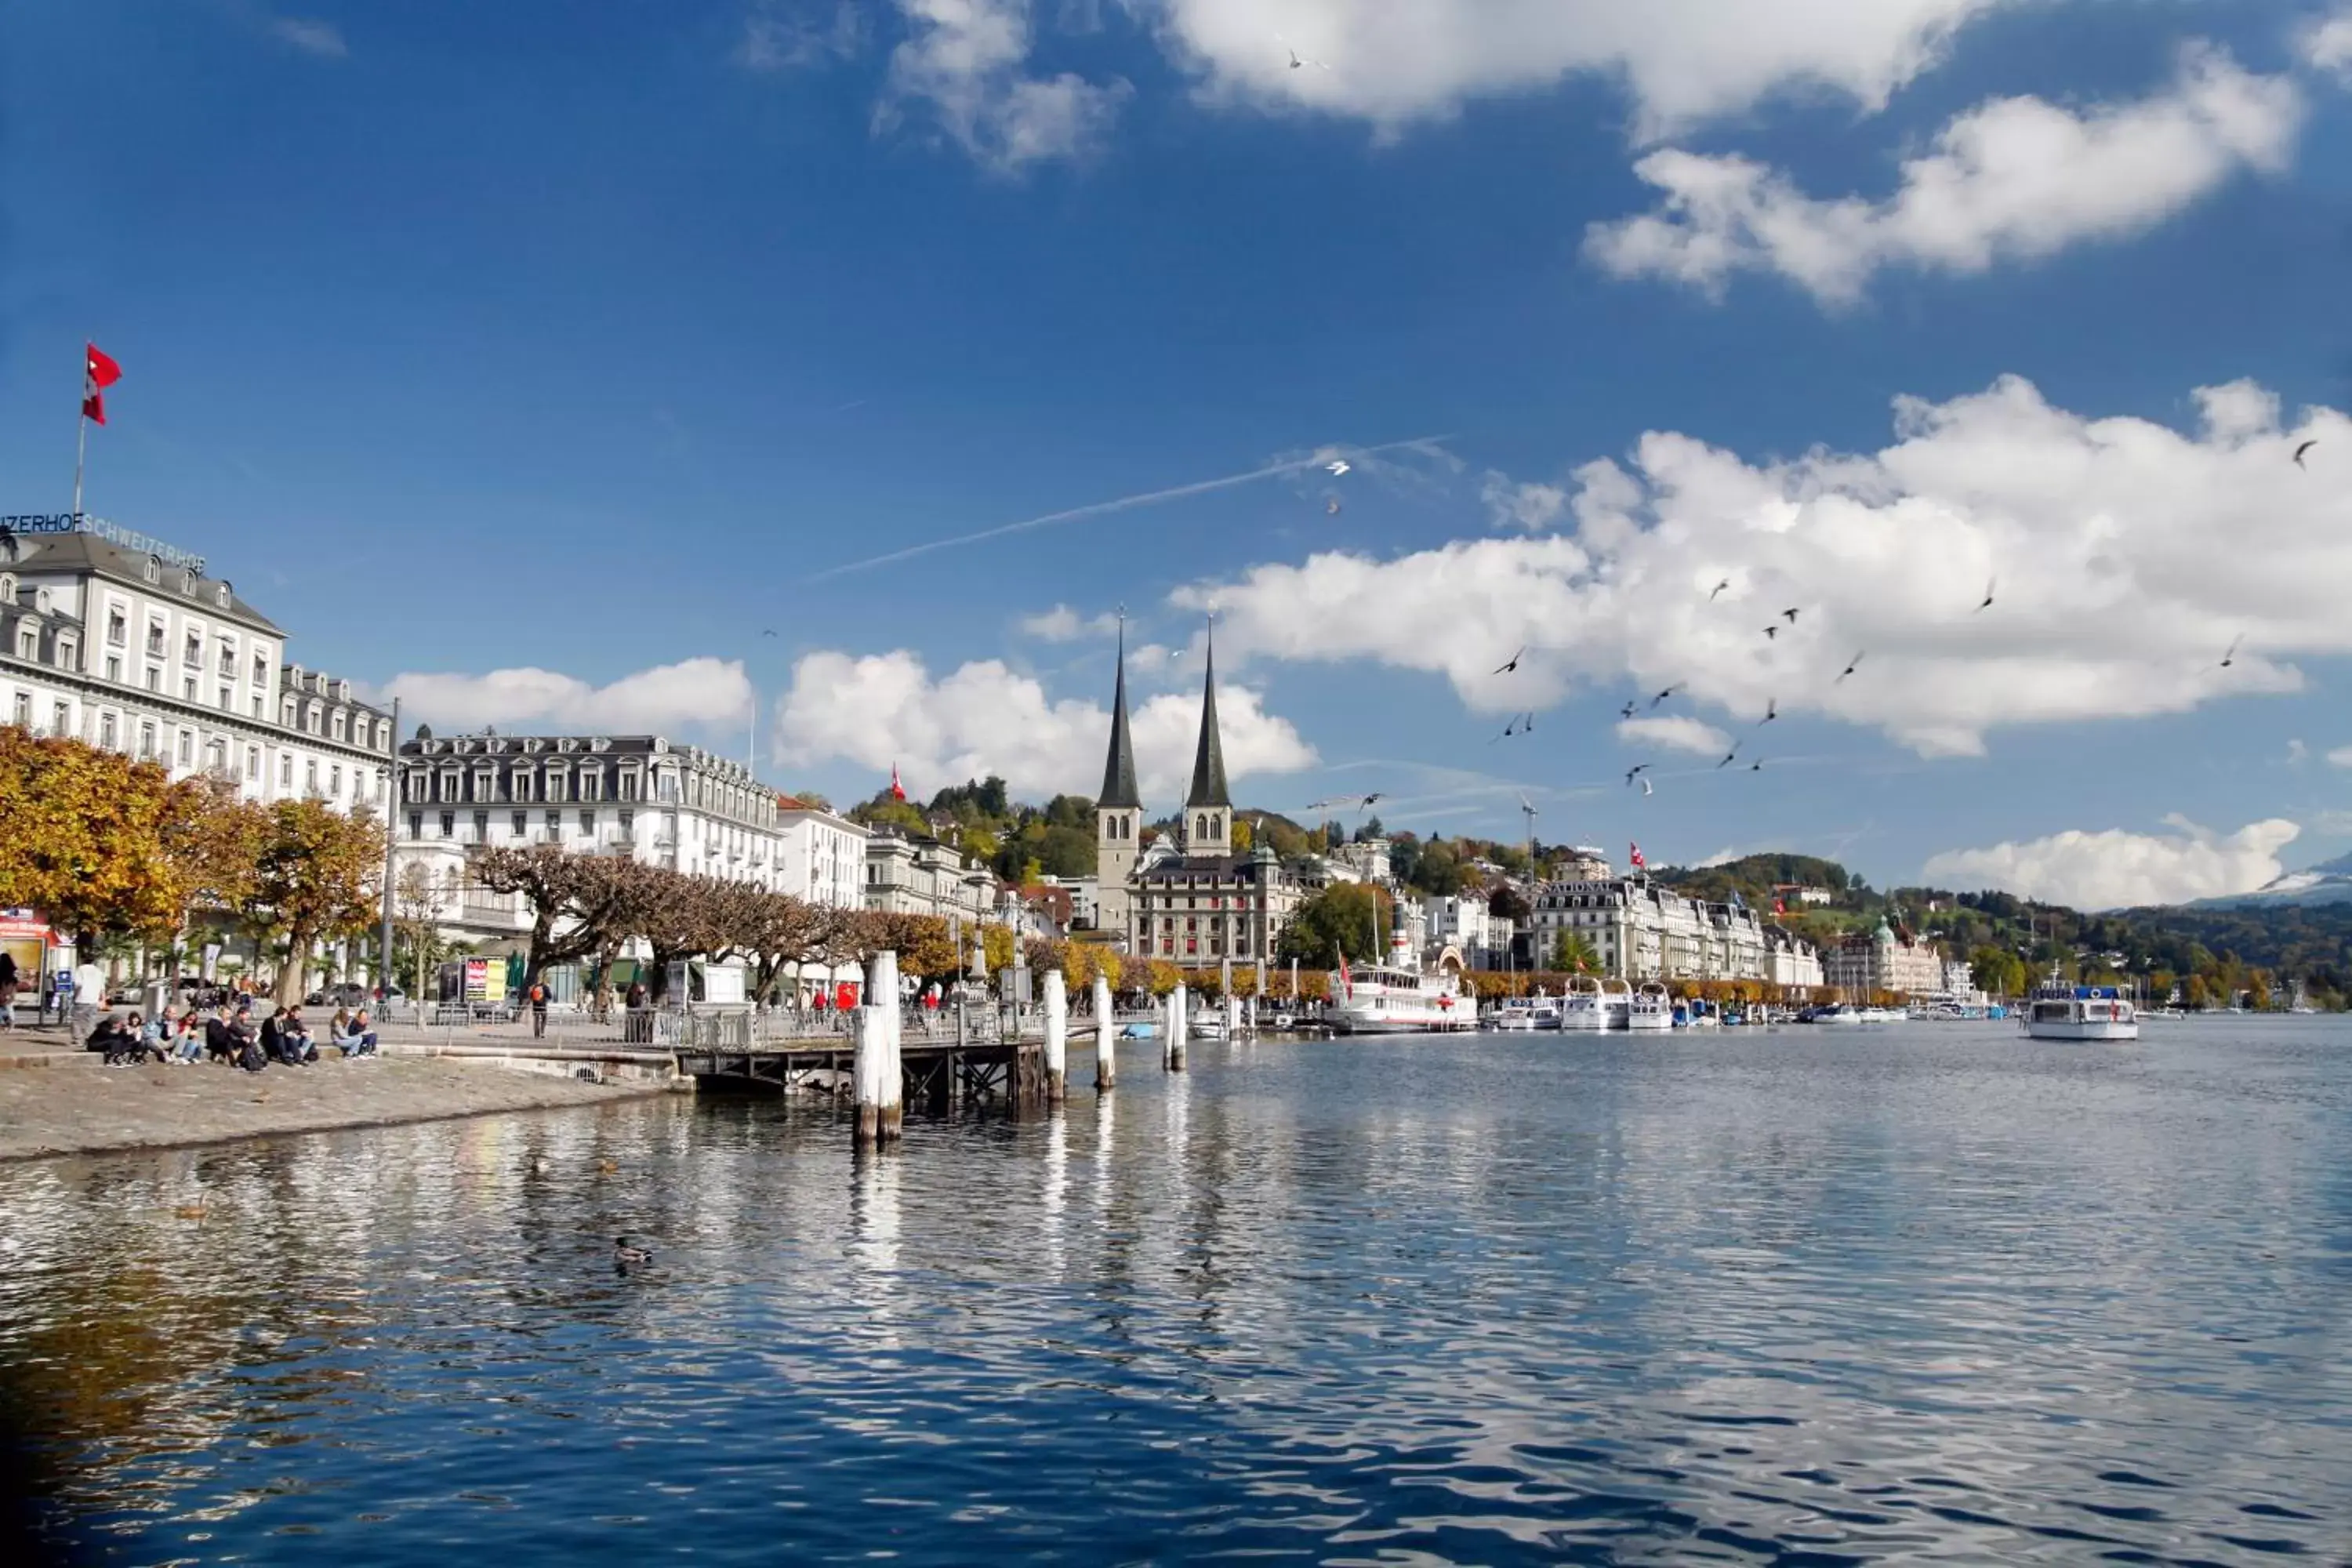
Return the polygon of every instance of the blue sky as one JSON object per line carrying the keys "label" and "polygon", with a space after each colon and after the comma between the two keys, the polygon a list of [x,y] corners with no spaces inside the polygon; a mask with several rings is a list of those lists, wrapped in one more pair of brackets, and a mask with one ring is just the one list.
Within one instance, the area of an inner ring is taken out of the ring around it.
{"label": "blue sky", "polygon": [[[64,509],[78,350],[91,336],[126,367],[92,447],[89,509],[205,553],[294,634],[302,660],[399,690],[442,723],[662,729],[742,750],[756,700],[765,776],[850,798],[899,763],[919,792],[993,767],[1031,795],[1096,784],[1110,657],[1095,618],[1123,603],[1147,656],[1146,788],[1173,805],[1205,607],[1216,605],[1239,795],[1270,808],[1379,789],[1391,824],[1516,837],[1526,791],[1547,838],[1641,843],[1654,861],[1766,847],[1837,854],[1880,882],[1940,871],[2094,901],[2220,891],[2352,848],[2342,602],[2352,571],[2351,428],[2352,343],[2341,291],[2352,231],[2352,26],[2324,5],[2247,0],[1685,0],[1654,7],[1339,0],[913,0],[275,6],[245,0],[37,0],[12,10],[0,94],[0,462],[9,510]],[[837,574],[896,549],[1288,462],[1294,472]],[[1680,731],[1620,733],[1620,705],[1672,683]],[[1759,650],[1785,597],[1812,618]],[[1660,780],[1648,798],[1621,782],[1643,759]],[[1484,674],[1528,644],[1519,677]]]}

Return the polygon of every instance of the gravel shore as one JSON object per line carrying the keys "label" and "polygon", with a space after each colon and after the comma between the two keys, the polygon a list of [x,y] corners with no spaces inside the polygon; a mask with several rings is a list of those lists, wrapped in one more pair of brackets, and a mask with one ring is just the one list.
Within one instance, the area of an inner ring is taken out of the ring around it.
{"label": "gravel shore", "polygon": [[330,1059],[307,1068],[274,1067],[255,1075],[215,1065],[110,1068],[82,1062],[45,1070],[0,1071],[0,1160],[213,1142],[270,1135],[420,1121],[507,1111],[592,1105],[663,1090],[652,1083],[598,1084],[488,1065],[436,1059],[380,1058],[355,1061]]}

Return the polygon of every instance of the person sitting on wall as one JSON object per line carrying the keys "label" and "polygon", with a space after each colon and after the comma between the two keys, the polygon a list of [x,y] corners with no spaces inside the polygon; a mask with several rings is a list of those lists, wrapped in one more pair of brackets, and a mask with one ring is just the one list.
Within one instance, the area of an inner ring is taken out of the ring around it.
{"label": "person sitting on wall", "polygon": [[289,1065],[314,1065],[318,1059],[317,1048],[309,1027],[302,1018],[299,1005],[286,1008],[279,1023],[279,1039],[281,1057]]}
{"label": "person sitting on wall", "polygon": [[192,1006],[180,1018],[173,1044],[173,1060],[194,1066],[204,1056],[210,1044],[210,1024]]}
{"label": "person sitting on wall", "polygon": [[341,1048],[347,1059],[378,1056],[378,1037],[370,1026],[367,1011],[362,1008],[353,1013],[339,1012],[331,1030],[331,1041]]}
{"label": "person sitting on wall", "polygon": [[243,1041],[236,1029],[229,1004],[225,1000],[216,1005],[203,1028],[207,1059],[235,1065]]}

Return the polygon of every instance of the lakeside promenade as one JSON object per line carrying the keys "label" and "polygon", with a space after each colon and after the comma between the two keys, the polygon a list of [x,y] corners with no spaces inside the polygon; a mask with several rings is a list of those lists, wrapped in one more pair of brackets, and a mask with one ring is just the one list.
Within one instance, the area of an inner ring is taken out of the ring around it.
{"label": "lakeside promenade", "polygon": [[217,1065],[106,1067],[93,1054],[73,1048],[64,1030],[19,1029],[0,1035],[0,1161],[228,1142],[254,1138],[605,1103],[666,1090],[652,1079],[590,1082],[543,1072],[505,1069],[492,1063],[427,1059],[395,1039],[378,1058],[348,1062],[328,1054],[310,1068],[273,1066],[256,1075]]}

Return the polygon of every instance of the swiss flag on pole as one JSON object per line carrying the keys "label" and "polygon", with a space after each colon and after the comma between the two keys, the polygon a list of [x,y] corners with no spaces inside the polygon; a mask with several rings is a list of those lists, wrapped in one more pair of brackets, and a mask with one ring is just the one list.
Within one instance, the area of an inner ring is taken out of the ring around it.
{"label": "swiss flag on pole", "polygon": [[1637,843],[1631,845],[1630,864],[1633,869],[1646,869],[1646,862]]}
{"label": "swiss flag on pole", "polygon": [[1344,996],[1352,999],[1352,980],[1343,951],[1339,956],[1339,973],[1343,987]]}
{"label": "swiss flag on pole", "polygon": [[82,407],[83,416],[102,426],[106,423],[102,395],[103,390],[118,381],[121,374],[119,364],[93,344],[86,343],[85,377],[85,393]]}
{"label": "swiss flag on pole", "polygon": [[900,780],[898,771],[894,762],[892,769],[891,780],[889,790],[891,796],[895,801],[902,803],[908,799]]}

